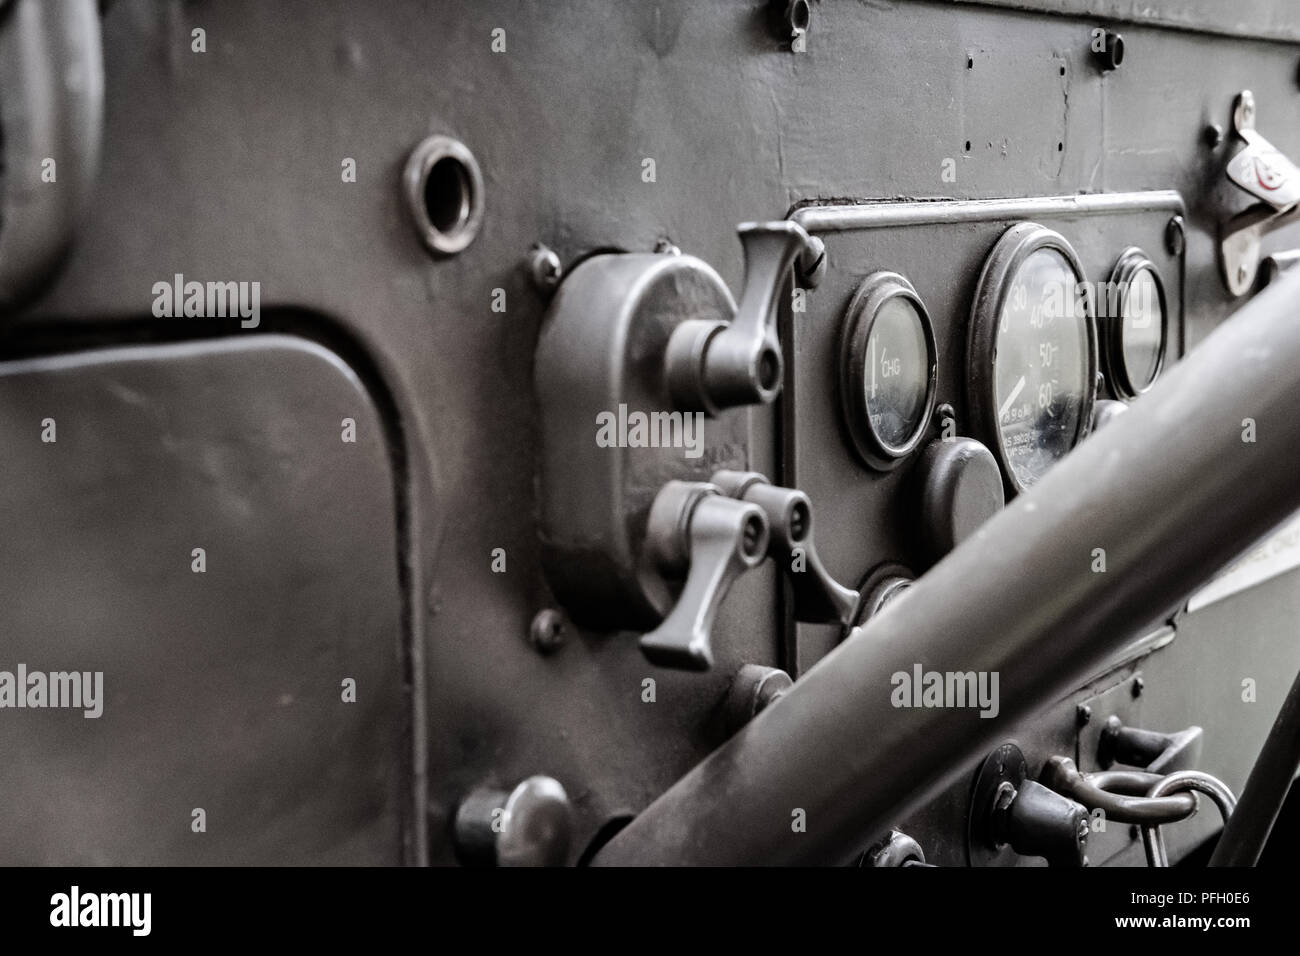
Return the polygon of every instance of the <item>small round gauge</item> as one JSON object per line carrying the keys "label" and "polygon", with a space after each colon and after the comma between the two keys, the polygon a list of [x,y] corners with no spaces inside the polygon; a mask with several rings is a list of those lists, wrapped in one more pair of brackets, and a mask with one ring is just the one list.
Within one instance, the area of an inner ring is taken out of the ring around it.
{"label": "small round gauge", "polygon": [[1002,467],[1010,495],[1030,487],[1087,434],[1097,386],[1097,341],[1092,299],[1077,256],[1063,236],[1036,223],[1018,223],[1001,236],[985,263],[974,300],[969,343],[969,396],[972,409]]}
{"label": "small round gauge", "polygon": [[901,275],[880,271],[868,277],[858,289],[845,316],[841,354],[840,394],[849,432],[857,452],[868,465],[879,470],[889,470],[917,447],[928,426],[936,399],[937,351],[930,318],[915,288]]}
{"label": "small round gauge", "polygon": [[1104,316],[1105,361],[1108,380],[1117,397],[1132,399],[1148,390],[1159,375],[1164,361],[1167,333],[1165,289],[1154,264],[1139,248],[1133,247],[1123,253],[1114,267],[1106,294],[1099,307]]}

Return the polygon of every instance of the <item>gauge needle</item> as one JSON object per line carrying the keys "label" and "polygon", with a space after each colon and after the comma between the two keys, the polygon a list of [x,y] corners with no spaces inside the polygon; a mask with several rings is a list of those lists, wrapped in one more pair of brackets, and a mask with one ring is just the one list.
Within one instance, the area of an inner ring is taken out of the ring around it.
{"label": "gauge needle", "polygon": [[1023,374],[1001,406],[999,412],[999,418],[1005,417],[1009,409],[1023,390],[1026,385],[1026,378]]}

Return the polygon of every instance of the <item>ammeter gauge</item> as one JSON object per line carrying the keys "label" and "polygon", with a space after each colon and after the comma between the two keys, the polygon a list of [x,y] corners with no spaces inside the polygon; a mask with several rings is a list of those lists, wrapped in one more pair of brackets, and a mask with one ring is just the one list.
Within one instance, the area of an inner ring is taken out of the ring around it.
{"label": "ammeter gauge", "polygon": [[917,447],[927,428],[934,408],[937,371],[937,351],[930,318],[916,290],[901,274],[880,271],[868,277],[858,289],[845,316],[842,340],[840,386],[841,402],[853,444],[865,463],[879,470],[889,470]]}

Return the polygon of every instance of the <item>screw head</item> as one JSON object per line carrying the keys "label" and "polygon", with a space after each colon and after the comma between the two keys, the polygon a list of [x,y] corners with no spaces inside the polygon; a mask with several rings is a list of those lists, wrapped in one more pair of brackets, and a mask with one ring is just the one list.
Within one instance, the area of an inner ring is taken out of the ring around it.
{"label": "screw head", "polygon": [[1076,719],[1079,726],[1083,726],[1090,722],[1092,715],[1092,710],[1090,706],[1086,704],[1080,704],[1076,710]]}
{"label": "screw head", "polygon": [[1204,128],[1203,133],[1203,140],[1208,147],[1212,148],[1216,148],[1223,144],[1225,137],[1225,132],[1223,126],[1217,123],[1211,123]]}
{"label": "screw head", "polygon": [[538,612],[532,620],[529,631],[529,639],[535,649],[544,654],[551,653],[563,645],[566,639],[566,629],[563,615],[558,610],[547,608]]}
{"label": "screw head", "polygon": [[804,250],[797,261],[797,274],[800,284],[807,289],[815,289],[821,282],[827,271],[827,259],[825,245],[822,239],[816,236],[811,236],[808,245]]}
{"label": "screw head", "polygon": [[655,243],[654,252],[658,254],[681,256],[681,249],[675,245],[667,238],[661,238]]}
{"label": "screw head", "polygon": [[1243,90],[1238,96],[1234,107],[1233,118],[1233,123],[1236,130],[1240,131],[1255,128],[1256,105],[1253,92],[1249,90]]}
{"label": "screw head", "polygon": [[1141,696],[1144,690],[1145,684],[1143,677],[1139,675],[1134,677],[1131,688],[1132,697],[1136,698]]}
{"label": "screw head", "polygon": [[1184,222],[1182,216],[1173,216],[1167,224],[1165,234],[1166,247],[1170,254],[1177,256],[1181,256],[1185,253],[1186,241]]}
{"label": "screw head", "polygon": [[527,263],[530,278],[536,288],[545,292],[553,291],[562,277],[562,267],[558,255],[551,249],[538,243],[529,251]]}

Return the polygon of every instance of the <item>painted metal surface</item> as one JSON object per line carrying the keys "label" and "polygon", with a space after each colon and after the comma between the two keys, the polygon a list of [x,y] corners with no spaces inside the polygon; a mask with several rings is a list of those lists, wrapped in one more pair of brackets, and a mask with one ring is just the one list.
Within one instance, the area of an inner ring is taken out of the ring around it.
{"label": "painted metal surface", "polygon": [[[5,608],[0,670],[99,673],[98,713],[51,707],[0,710],[0,859],[6,864],[395,864],[403,859],[403,831],[409,829],[408,698],[401,624],[393,469],[377,408],[353,372],[334,353],[299,338],[264,336],[183,344],[115,348],[0,364],[0,520],[0,604]],[[346,443],[344,418],[353,421],[356,441]]]}
{"label": "painted metal surface", "polygon": [[[1300,156],[1300,101],[1291,46],[1246,35],[1289,38],[1281,4],[1239,3],[1220,37],[1216,4],[1085,5],[1066,0],[1036,11],[959,3],[815,4],[806,53],[790,55],[753,2],[385,3],[382,9],[349,2],[113,2],[103,16],[105,119],[101,182],[63,271],[39,303],[5,318],[7,347],[83,334],[105,341],[171,336],[184,320],[148,321],[152,284],[178,273],[200,280],[261,281],[265,304],[310,310],[309,330],[341,330],[393,396],[381,417],[406,449],[405,480],[395,503],[408,529],[402,596],[412,667],[412,802],[412,860],[452,863],[451,824],[457,802],[482,784],[506,789],[537,773],[555,777],[574,801],[573,860],[608,820],[641,810],[727,737],[717,713],[731,674],[677,675],[648,668],[632,636],[578,632],[552,654],[538,655],[526,638],[536,612],[555,603],[542,572],[536,480],[540,425],[532,387],[534,351],[547,302],[521,265],[532,243],[545,242],[566,266],[599,248],[647,252],[665,237],[740,289],[743,264],[735,224],[780,217],[802,202],[935,199],[992,200],[1173,190],[1186,199],[1186,346],[1194,347],[1235,308],[1215,265],[1217,226],[1243,202],[1223,173],[1230,144],[1204,145],[1205,124],[1228,125],[1235,93],[1253,89],[1270,140],[1290,157]],[[1278,631],[1295,613],[1293,575],[1284,575],[1179,620],[1179,638],[1146,658],[1147,704],[1166,727],[1205,724],[1208,769],[1239,786],[1268,720],[1210,681],[1211,667],[1267,676],[1288,653]],[[475,152],[488,198],[476,241],[455,257],[433,261],[413,234],[399,180],[411,148],[431,133],[453,134]],[[793,667],[772,611],[779,580],[769,566],[741,579],[723,607],[714,640],[730,661]],[[823,557],[839,573],[826,532],[888,537],[909,514],[901,499],[833,519],[815,495]],[[905,241],[905,261],[888,265],[937,284],[945,255],[977,245],[966,222]],[[778,479],[780,416],[769,411],[743,412],[747,466]],[[1122,18],[1128,54],[1122,68],[1103,75],[1092,64],[1088,40],[1099,16]],[[1074,740],[1073,705],[1044,711],[1024,735],[1052,747]],[[927,859],[952,862],[950,805],[936,803],[923,841]],[[1124,249],[1135,237],[1118,225],[1098,232],[1098,249]],[[1294,226],[1267,237],[1265,253],[1300,245]],[[179,488],[161,488],[159,506],[184,507]],[[811,294],[826,316],[835,277]],[[960,263],[957,285],[974,283],[976,264]],[[340,572],[335,587],[362,600],[359,588]],[[206,53],[192,51],[192,29],[206,30]],[[643,681],[658,681],[654,704],[644,700]],[[346,159],[356,161],[356,182],[340,177]],[[957,318],[941,329],[935,335],[960,338]],[[493,571],[493,550],[506,554],[506,571]],[[1169,827],[1171,855],[1185,837]],[[1231,654],[1214,636],[1233,632]]]}

